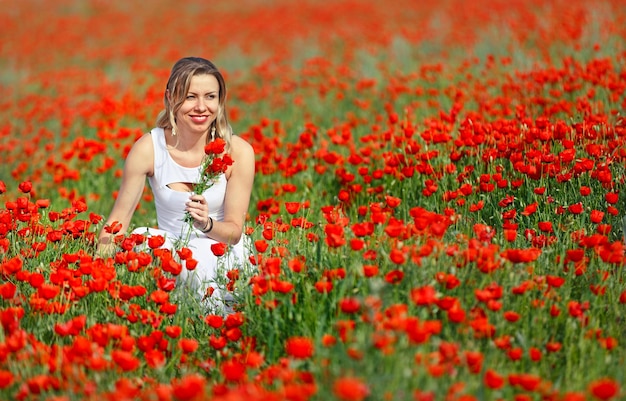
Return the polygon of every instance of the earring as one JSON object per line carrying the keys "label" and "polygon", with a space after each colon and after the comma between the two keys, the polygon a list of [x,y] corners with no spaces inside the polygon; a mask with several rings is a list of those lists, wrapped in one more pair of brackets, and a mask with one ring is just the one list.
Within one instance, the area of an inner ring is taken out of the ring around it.
{"label": "earring", "polygon": [[169,121],[171,128],[171,134],[172,136],[176,136],[177,135],[176,128],[176,118],[174,114],[173,110],[170,109],[169,114]]}

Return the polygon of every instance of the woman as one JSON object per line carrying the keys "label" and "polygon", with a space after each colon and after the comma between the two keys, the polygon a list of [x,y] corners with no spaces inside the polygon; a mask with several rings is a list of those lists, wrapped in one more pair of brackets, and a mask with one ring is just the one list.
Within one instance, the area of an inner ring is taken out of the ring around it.
{"label": "woman", "polygon": [[[243,230],[254,178],[254,153],[252,147],[242,138],[234,135],[228,122],[225,108],[226,90],[224,78],[212,62],[201,58],[190,57],[179,60],[173,67],[164,94],[165,109],[159,114],[155,128],[136,141],[126,159],[119,194],[104,227],[116,222],[122,233],[127,229],[140,198],[147,178],[154,194],[158,228],[139,228],[132,232],[150,236],[161,235],[167,240],[163,246],[172,249],[180,244],[181,238],[186,238],[186,242],[198,264],[193,271],[183,270],[178,279],[178,283],[188,285],[202,298],[210,286],[216,288],[215,279],[221,263],[228,269],[247,262]],[[225,151],[234,161],[209,189],[199,194],[193,193],[194,185],[200,178],[200,167],[206,155],[203,148],[215,138],[222,138],[226,143]],[[99,236],[98,254],[110,254],[115,246],[111,233],[104,229]],[[211,245],[217,242],[230,244],[230,251],[227,257],[218,258],[211,252]],[[186,212],[192,218],[193,225],[184,222]]]}

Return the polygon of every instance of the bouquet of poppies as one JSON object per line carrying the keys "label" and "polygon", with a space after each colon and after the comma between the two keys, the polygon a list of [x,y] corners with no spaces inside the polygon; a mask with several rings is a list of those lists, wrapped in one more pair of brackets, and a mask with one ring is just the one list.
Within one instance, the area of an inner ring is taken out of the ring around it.
{"label": "bouquet of poppies", "polygon": [[[217,177],[226,172],[229,166],[233,165],[233,160],[228,153],[224,153],[226,145],[226,141],[221,138],[216,138],[204,147],[205,156],[200,167],[200,178],[198,183],[194,184],[193,191],[196,194],[202,194],[216,182]],[[183,220],[189,224],[189,232],[193,227],[194,219],[187,211]]]}

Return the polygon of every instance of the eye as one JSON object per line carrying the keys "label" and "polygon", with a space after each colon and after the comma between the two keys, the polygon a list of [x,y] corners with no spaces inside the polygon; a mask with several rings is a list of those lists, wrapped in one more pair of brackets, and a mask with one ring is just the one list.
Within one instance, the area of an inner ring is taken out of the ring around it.
{"label": "eye", "polygon": [[196,97],[193,95],[189,95],[185,98],[188,100],[194,99]]}

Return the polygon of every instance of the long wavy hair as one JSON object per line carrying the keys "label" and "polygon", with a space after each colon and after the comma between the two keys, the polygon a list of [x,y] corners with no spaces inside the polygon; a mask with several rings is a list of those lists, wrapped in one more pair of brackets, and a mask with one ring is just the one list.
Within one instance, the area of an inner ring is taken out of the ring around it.
{"label": "long wavy hair", "polygon": [[[214,64],[208,60],[198,57],[187,57],[181,59],[174,64],[169,77],[164,95],[164,108],[157,117],[156,126],[165,129],[170,129],[176,133],[176,113],[182,106],[188,93],[192,77],[206,74],[213,75],[217,80],[219,84],[219,103],[217,116],[209,130],[215,129],[215,136],[226,140],[226,148],[230,149],[232,134],[232,129],[228,121],[226,110],[226,86],[225,81],[222,75]],[[211,135],[207,135],[207,142],[212,140]]]}

